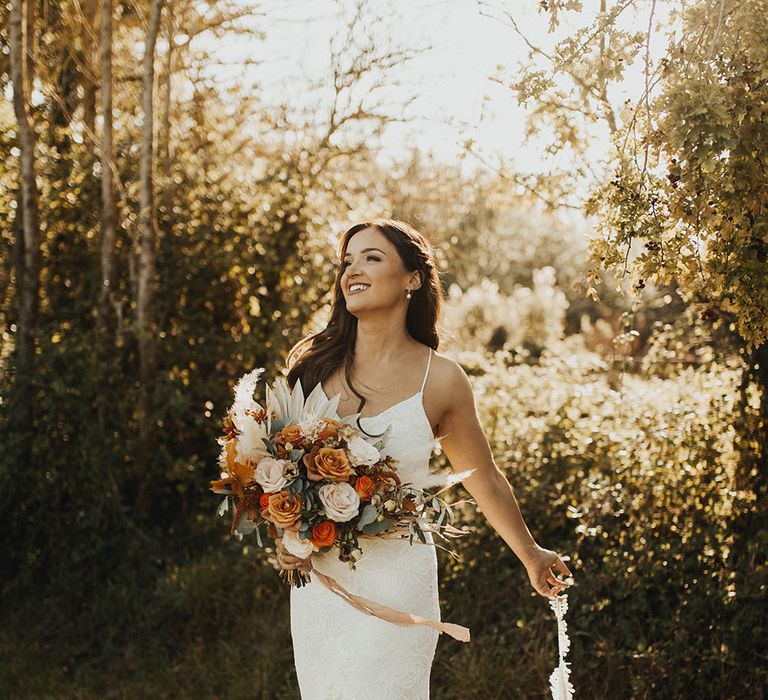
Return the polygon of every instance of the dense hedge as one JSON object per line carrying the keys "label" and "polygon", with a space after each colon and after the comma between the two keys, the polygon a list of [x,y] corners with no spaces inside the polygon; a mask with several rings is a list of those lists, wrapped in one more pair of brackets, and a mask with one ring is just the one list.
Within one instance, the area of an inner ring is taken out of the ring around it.
{"label": "dense hedge", "polygon": [[[536,364],[510,364],[512,355],[468,353],[458,356],[472,377],[482,418],[497,461],[514,487],[524,515],[538,542],[567,556],[577,584],[569,591],[572,680],[580,696],[599,698],[758,698],[767,678],[759,655],[764,653],[766,570],[746,571],[734,567],[729,555],[734,540],[729,524],[750,502],[750,493],[736,487],[735,408],[741,367],[718,364],[684,370],[671,377],[616,376],[574,336],[547,349]],[[25,697],[157,697],[298,698],[290,645],[287,589],[265,561],[270,555],[232,541],[214,515],[214,498],[187,522],[184,533],[127,533],[120,548],[112,551],[113,575],[88,577],[84,569],[72,570],[81,588],[27,590],[13,610],[6,610],[0,647],[10,662],[2,667],[1,687],[24,688]],[[457,541],[460,563],[440,550],[442,618],[470,626],[473,636],[470,646],[441,637],[432,677],[434,698],[547,698],[548,676],[556,662],[555,622],[547,602],[533,592],[519,561],[470,504],[459,515],[471,533]],[[446,467],[443,455],[435,454],[435,465]],[[469,497],[460,486],[453,497]]]}
{"label": "dense hedge", "polygon": [[[570,556],[577,584],[569,592],[572,676],[576,689],[587,697],[760,697],[765,681],[766,602],[759,596],[766,584],[766,570],[739,570],[729,556],[734,541],[730,523],[751,506],[752,493],[738,488],[739,455],[734,445],[738,386],[742,372],[737,363],[685,369],[672,378],[613,377],[598,359],[578,349],[579,337],[570,337],[557,354],[545,353],[539,364],[507,367],[500,357],[493,363],[479,356],[463,358],[479,372],[475,380],[480,407],[498,462],[512,483],[529,526],[540,544]],[[526,580],[505,544],[482,524],[475,536],[459,542],[466,561],[459,566],[448,560],[450,573],[443,582],[453,619],[471,622],[479,632],[478,646],[505,647],[507,663],[491,672],[484,664],[463,688],[486,687],[516,687],[520,697],[538,697],[544,685],[540,674],[553,665],[556,642],[548,608],[528,593]],[[443,646],[442,666],[454,684],[460,682],[463,663],[475,650],[458,650],[455,660]]]}

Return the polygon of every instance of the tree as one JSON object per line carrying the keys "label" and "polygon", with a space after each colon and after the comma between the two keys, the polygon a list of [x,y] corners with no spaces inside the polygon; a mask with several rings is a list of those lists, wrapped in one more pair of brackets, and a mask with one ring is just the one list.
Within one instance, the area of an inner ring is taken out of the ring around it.
{"label": "tree", "polygon": [[[532,140],[544,134],[542,161],[548,166],[539,173],[505,167],[497,168],[504,177],[523,191],[539,199],[550,209],[579,209],[590,184],[602,181],[605,159],[595,145],[605,133],[614,134],[622,129],[621,104],[611,92],[612,85],[622,81],[628,68],[640,54],[644,44],[645,34],[633,25],[622,27],[619,23],[635,4],[632,0],[620,0],[611,4],[606,0],[601,0],[594,20],[553,41],[553,46],[547,47],[533,42],[523,30],[517,17],[519,9],[513,4],[489,0],[477,0],[480,14],[509,27],[528,48],[527,61],[511,70],[501,67],[491,80],[508,89],[520,105],[528,110],[526,121],[526,138]],[[539,2],[539,11],[550,14],[549,32],[553,33],[559,26],[559,11],[583,9],[580,0]],[[470,139],[464,147],[485,162],[485,158]]]}
{"label": "tree", "polygon": [[[35,158],[36,136],[27,105],[28,94],[27,87],[33,84],[34,63],[27,59],[31,30],[34,25],[35,2],[12,1],[9,24],[11,73],[13,89],[13,106],[18,126],[18,145],[20,153],[21,177],[20,200],[16,215],[21,217],[21,236],[15,242],[23,251],[17,259],[22,262],[16,273],[19,295],[18,327],[16,353],[16,372],[14,417],[16,430],[30,436],[34,412],[34,391],[33,387],[35,356],[35,341],[39,303],[39,237],[38,199]],[[22,453],[20,463],[27,463]],[[29,453],[28,448],[24,448],[27,458]],[[22,32],[23,21],[26,31]]]}
{"label": "tree", "polygon": [[[153,429],[153,408],[152,389],[154,385],[157,362],[157,343],[154,307],[156,266],[157,226],[155,207],[153,171],[154,161],[154,105],[155,48],[164,0],[151,0],[149,20],[145,42],[142,75],[142,99],[143,115],[140,168],[140,210],[138,226],[137,256],[138,260],[136,299],[136,329],[138,340],[140,392],[139,445],[139,465],[145,469],[149,466],[147,462],[152,451]],[[150,486],[145,479],[141,485]]]}
{"label": "tree", "polygon": [[[530,46],[530,61],[509,84],[521,103],[533,105],[531,119],[552,124],[554,136],[548,150],[555,153],[568,147],[585,159],[600,127],[610,134],[611,150],[590,173],[580,168],[534,181],[556,205],[565,193],[595,220],[599,235],[590,244],[591,269],[585,277],[591,293],[600,283],[600,269],[632,276],[636,293],[649,282],[674,286],[685,302],[694,305],[714,329],[722,327],[737,332],[746,362],[743,389],[745,476],[756,460],[760,465],[759,491],[768,483],[768,278],[766,272],[768,215],[766,211],[768,134],[765,128],[768,87],[768,52],[764,39],[768,26],[764,0],[701,0],[659,8],[656,1],[602,0],[594,20],[577,27],[547,51],[529,41],[521,31],[511,11],[495,9],[493,16],[510,25]],[[550,15],[550,32],[556,29],[564,12],[580,13],[583,9],[580,0],[551,0],[539,8]],[[609,88],[621,86],[630,67],[640,70],[640,89],[619,105],[609,98]],[[669,29],[669,44],[661,57],[654,60],[651,43],[658,40],[658,26]],[[758,386],[759,405],[754,416],[749,397],[751,385]]]}
{"label": "tree", "polygon": [[656,68],[661,92],[654,98],[646,97],[616,142],[616,166],[613,179],[590,196],[586,211],[600,216],[603,238],[593,246],[593,255],[606,265],[621,267],[633,241],[643,242],[644,250],[633,257],[631,267],[637,278],[679,283],[689,299],[708,309],[707,315],[734,324],[750,352],[768,341],[768,276],[765,269],[768,256],[768,173],[764,166],[768,157],[768,133],[764,127],[768,116],[768,50],[763,39],[768,25],[760,0],[727,3],[698,2],[685,12],[682,34]]}
{"label": "tree", "polygon": [[[100,0],[100,28],[101,108],[103,123],[101,138],[101,184],[102,202],[101,225],[102,230],[101,247],[101,292],[99,303],[98,317],[102,332],[107,330],[109,314],[114,298],[112,288],[115,284],[115,250],[116,234],[114,176],[116,167],[114,157],[113,138],[112,87],[112,0]],[[104,343],[108,334],[103,332]]]}
{"label": "tree", "polygon": [[[677,282],[686,301],[694,305],[714,328],[723,327],[734,332],[741,343],[745,366],[741,389],[741,415],[737,423],[742,454],[741,485],[754,490],[758,505],[735,523],[734,558],[744,555],[760,532],[766,529],[765,505],[768,494],[768,168],[768,45],[768,17],[762,0],[698,2],[683,11],[681,37],[673,43],[657,68],[659,95],[644,98],[629,129],[616,144],[616,169],[613,178],[593,194],[586,207],[600,218],[601,236],[592,247],[593,258],[607,266],[627,268],[642,287],[645,280]],[[641,242],[643,248],[630,259],[629,252]]]}

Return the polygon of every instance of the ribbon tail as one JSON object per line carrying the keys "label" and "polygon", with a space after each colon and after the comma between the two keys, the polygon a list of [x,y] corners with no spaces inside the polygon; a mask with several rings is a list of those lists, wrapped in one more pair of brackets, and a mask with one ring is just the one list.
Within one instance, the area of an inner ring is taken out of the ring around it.
{"label": "ribbon tail", "polygon": [[364,613],[402,626],[421,625],[433,627],[442,633],[446,633],[459,641],[470,642],[470,630],[457,624],[427,619],[411,613],[399,611],[361,596],[354,595],[341,585],[333,578],[322,573],[316,569],[312,568],[313,573],[329,590],[338,595],[354,607]]}

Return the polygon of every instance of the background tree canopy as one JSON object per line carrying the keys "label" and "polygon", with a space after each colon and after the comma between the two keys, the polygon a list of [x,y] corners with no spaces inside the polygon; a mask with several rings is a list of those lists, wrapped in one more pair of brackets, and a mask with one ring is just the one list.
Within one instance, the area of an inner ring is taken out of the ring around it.
{"label": "background tree canopy", "polygon": [[[3,565],[0,688],[4,697],[156,697],[299,698],[291,651],[287,590],[275,571],[275,552],[230,537],[207,485],[216,475],[217,437],[237,378],[254,367],[267,367],[266,382],[283,372],[288,348],[328,319],[337,236],[354,221],[378,215],[409,219],[429,238],[437,252],[447,301],[439,351],[458,359],[473,381],[482,424],[537,542],[566,555],[578,585],[569,590],[570,680],[585,698],[762,698],[767,679],[768,308],[766,265],[768,24],[765,0],[698,0],[690,2],[552,0],[526,19],[514,2],[467,3],[474,16],[524,50],[522,65],[503,64],[487,79],[526,111],[525,147],[539,152],[538,161],[491,158],[477,138],[463,138],[464,156],[449,162],[416,145],[389,154],[385,143],[404,124],[417,125],[409,90],[397,92],[397,77],[432,51],[401,28],[417,26],[427,8],[403,5],[397,18],[365,2],[338,2],[325,77],[309,88],[285,72],[280,100],[266,89],[236,89],[210,71],[227,60],[213,49],[262,43],[288,21],[299,39],[318,31],[316,3],[289,17],[280,3],[89,0],[12,0],[0,6],[0,148],[0,369],[0,549]],[[458,541],[460,562],[440,552],[442,615],[472,628],[470,646],[441,639],[431,679],[434,698],[545,697],[558,643],[550,609],[530,588],[520,563],[474,508],[465,506],[459,516],[472,533]],[[250,57],[223,70],[245,72]]]}

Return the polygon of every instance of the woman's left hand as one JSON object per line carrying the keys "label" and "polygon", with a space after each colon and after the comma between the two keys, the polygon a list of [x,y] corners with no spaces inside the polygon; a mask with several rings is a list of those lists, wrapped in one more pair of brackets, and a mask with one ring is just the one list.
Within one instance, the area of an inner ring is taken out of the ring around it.
{"label": "woman's left hand", "polygon": [[[572,574],[560,557],[556,552],[537,546],[525,557],[524,563],[531,583],[536,592],[547,598],[555,596],[564,589],[573,583]],[[570,579],[563,580],[558,578],[552,569],[554,565],[561,573],[567,575]]]}

